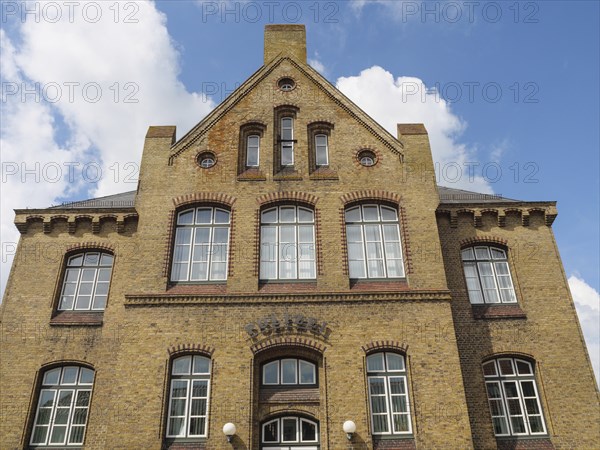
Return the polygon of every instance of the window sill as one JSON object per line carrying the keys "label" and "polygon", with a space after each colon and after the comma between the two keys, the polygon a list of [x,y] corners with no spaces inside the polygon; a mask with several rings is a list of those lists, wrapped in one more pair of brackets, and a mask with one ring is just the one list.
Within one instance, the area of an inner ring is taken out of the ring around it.
{"label": "window sill", "polygon": [[103,322],[103,311],[59,311],[51,318],[50,323],[51,326],[102,326]]}
{"label": "window sill", "polygon": [[207,447],[207,443],[206,438],[196,439],[187,439],[177,440],[165,438],[163,447],[161,448],[164,450],[205,450]]}
{"label": "window sill", "polygon": [[358,291],[368,291],[372,290],[381,291],[405,291],[409,290],[408,283],[404,277],[399,279],[350,279],[350,289]]}
{"label": "window sill", "polygon": [[525,313],[518,304],[509,304],[483,305],[477,304],[472,306],[473,319],[527,319],[526,313]]}
{"label": "window sill", "polygon": [[312,180],[333,180],[335,181],[340,179],[336,171],[327,167],[320,167],[311,173],[309,178]]}
{"label": "window sill", "polygon": [[262,280],[259,283],[259,292],[264,293],[279,293],[302,292],[314,292],[317,288],[317,284],[316,280],[292,280],[288,281],[280,280],[274,280],[270,281]]}
{"label": "window sill", "polygon": [[222,282],[211,282],[187,284],[172,284],[168,285],[166,290],[168,294],[223,294],[227,292],[227,287],[226,280]]}
{"label": "window sill", "polygon": [[372,435],[373,443],[373,450],[416,450],[416,445],[414,435],[411,434],[404,437],[397,435]]}
{"label": "window sill", "polygon": [[498,450],[552,450],[555,448],[552,443],[549,437],[525,436],[519,437],[512,436],[508,437],[498,437],[496,438]]}
{"label": "window sill", "polygon": [[260,169],[256,168],[248,168],[243,172],[238,175],[237,180],[240,181],[266,181],[266,177]]}
{"label": "window sill", "polygon": [[302,175],[296,170],[292,166],[288,167],[284,167],[272,177],[274,181],[298,181],[302,180]]}
{"label": "window sill", "polygon": [[318,403],[320,399],[318,387],[303,387],[299,386],[289,387],[271,387],[261,386],[259,393],[259,401],[265,403],[282,403],[286,404],[295,402],[302,403]]}

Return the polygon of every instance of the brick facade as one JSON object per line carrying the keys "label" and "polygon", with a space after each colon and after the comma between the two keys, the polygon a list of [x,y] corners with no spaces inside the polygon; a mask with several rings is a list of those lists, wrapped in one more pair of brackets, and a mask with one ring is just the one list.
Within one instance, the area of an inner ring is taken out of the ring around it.
{"label": "brick facade", "polygon": [[[22,234],[2,305],[2,332],[0,441],[5,449],[29,448],[42,375],[49,365],[84,364],[96,371],[84,445],[87,449],[260,449],[261,423],[283,415],[303,417],[318,423],[319,449],[500,448],[593,448],[598,446],[598,392],[550,225],[557,214],[552,202],[485,201],[477,194],[463,203],[445,200],[436,187],[428,135],[422,124],[401,124],[394,138],[307,65],[303,26],[266,26],[264,66],[177,142],[174,127],[150,127],[146,136],[138,187],[132,204],[86,207],[85,202],[41,210],[17,210],[15,224]],[[525,356],[535,363],[535,377],[548,433],[534,439],[495,439],[480,364],[495,355]],[[220,205],[232,210],[227,280],[208,283],[174,283],[170,281],[176,214],[187,207]],[[306,282],[260,282],[260,211],[277,204],[308,205],[315,210],[316,278]],[[400,279],[349,280],[344,215],[344,207],[365,202],[394,206],[398,210],[406,277]],[[193,442],[166,440],[172,359],[190,353],[211,358],[207,437]],[[412,434],[377,440],[373,435],[366,372],[367,356],[382,350],[405,355]],[[109,250],[114,259],[107,306],[101,312],[57,312],[67,253],[88,248]],[[518,302],[512,306],[470,306],[461,261],[462,248],[487,242],[505,247]],[[261,383],[261,364],[285,357],[311,360],[316,366],[316,384],[304,389],[264,387]],[[275,114],[279,105],[294,106],[295,167],[278,170]],[[242,171],[240,134],[248,123],[261,124],[260,167]],[[312,170],[308,127],[315,123],[328,123],[329,167]],[[378,156],[375,166],[362,167],[355,156],[364,148]],[[209,151],[216,155],[217,164],[207,170],[198,166],[197,155]],[[225,423],[234,422],[238,431],[230,445],[221,431]],[[341,427],[346,420],[355,421],[356,431],[350,443]],[[276,87],[283,77],[292,77],[297,86],[288,92]]]}

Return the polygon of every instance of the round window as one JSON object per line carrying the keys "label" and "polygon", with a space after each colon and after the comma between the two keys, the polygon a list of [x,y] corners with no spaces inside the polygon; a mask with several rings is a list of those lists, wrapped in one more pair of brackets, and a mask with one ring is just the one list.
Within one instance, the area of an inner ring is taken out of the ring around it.
{"label": "round window", "polygon": [[357,157],[359,162],[362,166],[369,167],[375,165],[377,161],[376,155],[371,151],[367,150],[363,150],[358,153]]}
{"label": "round window", "polygon": [[205,169],[213,167],[216,163],[216,158],[214,154],[210,152],[204,152],[200,154],[199,154],[197,158],[197,161],[200,167],[205,168]]}
{"label": "round window", "polygon": [[295,84],[294,80],[288,77],[287,77],[280,79],[278,82],[278,86],[280,90],[285,91],[290,91],[294,89],[295,88]]}

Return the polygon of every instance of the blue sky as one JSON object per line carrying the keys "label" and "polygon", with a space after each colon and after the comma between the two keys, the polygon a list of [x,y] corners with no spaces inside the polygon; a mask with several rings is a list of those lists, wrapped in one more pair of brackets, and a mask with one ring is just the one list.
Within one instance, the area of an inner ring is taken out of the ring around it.
{"label": "blue sky", "polygon": [[[2,1],[2,240],[2,290],[5,284],[17,235],[13,225],[12,208],[41,207],[60,202],[135,189],[135,164],[139,163],[146,126],[176,123],[180,137],[262,64],[263,30],[266,23],[306,23],[309,63],[387,128],[398,122],[425,122],[430,134],[441,184],[528,200],[557,200],[559,215],[553,227],[590,350],[598,372],[599,268],[599,245],[600,2],[430,2],[361,0],[339,2],[326,1],[222,2],[181,1],[157,2],[77,2],[73,10],[59,0],[54,10],[43,3]],[[96,83],[102,89],[100,101],[81,87]],[[84,165],[102,170],[102,177],[81,173]],[[25,92],[34,85],[42,92],[41,100]],[[72,178],[65,175],[68,163],[75,167]],[[67,83],[78,83],[69,99]],[[54,176],[55,164],[64,170]]]}

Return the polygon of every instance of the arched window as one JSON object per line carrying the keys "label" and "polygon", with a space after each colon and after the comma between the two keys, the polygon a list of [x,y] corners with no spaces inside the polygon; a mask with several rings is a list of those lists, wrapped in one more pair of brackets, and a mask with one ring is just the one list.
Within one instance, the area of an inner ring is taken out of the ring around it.
{"label": "arched window", "polygon": [[229,243],[230,221],[230,211],[216,207],[198,207],[181,211],[177,216],[177,223],[174,247],[174,252],[171,275],[171,281],[176,282],[215,281],[226,280]]}
{"label": "arched window", "polygon": [[547,433],[534,374],[534,366],[528,361],[517,358],[497,358],[484,363],[483,368],[489,405],[495,434],[497,436],[543,435]]}
{"label": "arched window", "polygon": [[303,417],[295,416],[285,416],[265,422],[261,428],[261,445],[262,450],[292,450],[296,448],[299,450],[317,450],[319,447],[319,427],[317,422]]}
{"label": "arched window", "polygon": [[304,207],[292,205],[283,205],[264,210],[261,214],[261,240],[260,263],[260,279],[265,280],[279,280],[312,279],[316,278],[316,273],[314,212],[310,209]]}
{"label": "arched window", "polygon": [[313,386],[317,384],[317,373],[315,364],[306,360],[294,358],[283,358],[266,363],[262,367],[262,384],[266,386],[288,385]]}
{"label": "arched window", "polygon": [[391,207],[377,204],[364,204],[346,209],[345,215],[348,257],[350,278],[354,279],[367,278],[400,278],[405,276],[402,255],[398,214],[397,210]]}
{"label": "arched window", "polygon": [[469,298],[472,304],[493,303],[515,303],[517,300],[509,268],[506,251],[500,248],[491,246],[476,246],[463,249],[461,253]]}
{"label": "arched window", "polygon": [[379,352],[367,356],[367,375],[372,431],[374,435],[404,435],[412,433],[412,428],[410,414],[406,369],[404,356],[396,353],[386,352]]}
{"label": "arched window", "polygon": [[43,374],[30,442],[31,446],[51,446],[82,445],[84,441],[90,402],[94,380],[94,371],[88,368],[77,366],[62,366],[47,370]]}
{"label": "arched window", "polygon": [[200,355],[186,355],[172,360],[166,438],[199,438],[207,436],[208,409],[211,359]]}
{"label": "arched window", "polygon": [[113,261],[113,256],[108,253],[96,251],[90,251],[72,255],[68,259],[62,285],[58,307],[59,311],[71,310],[82,311],[100,311],[105,309],[110,283]]}

